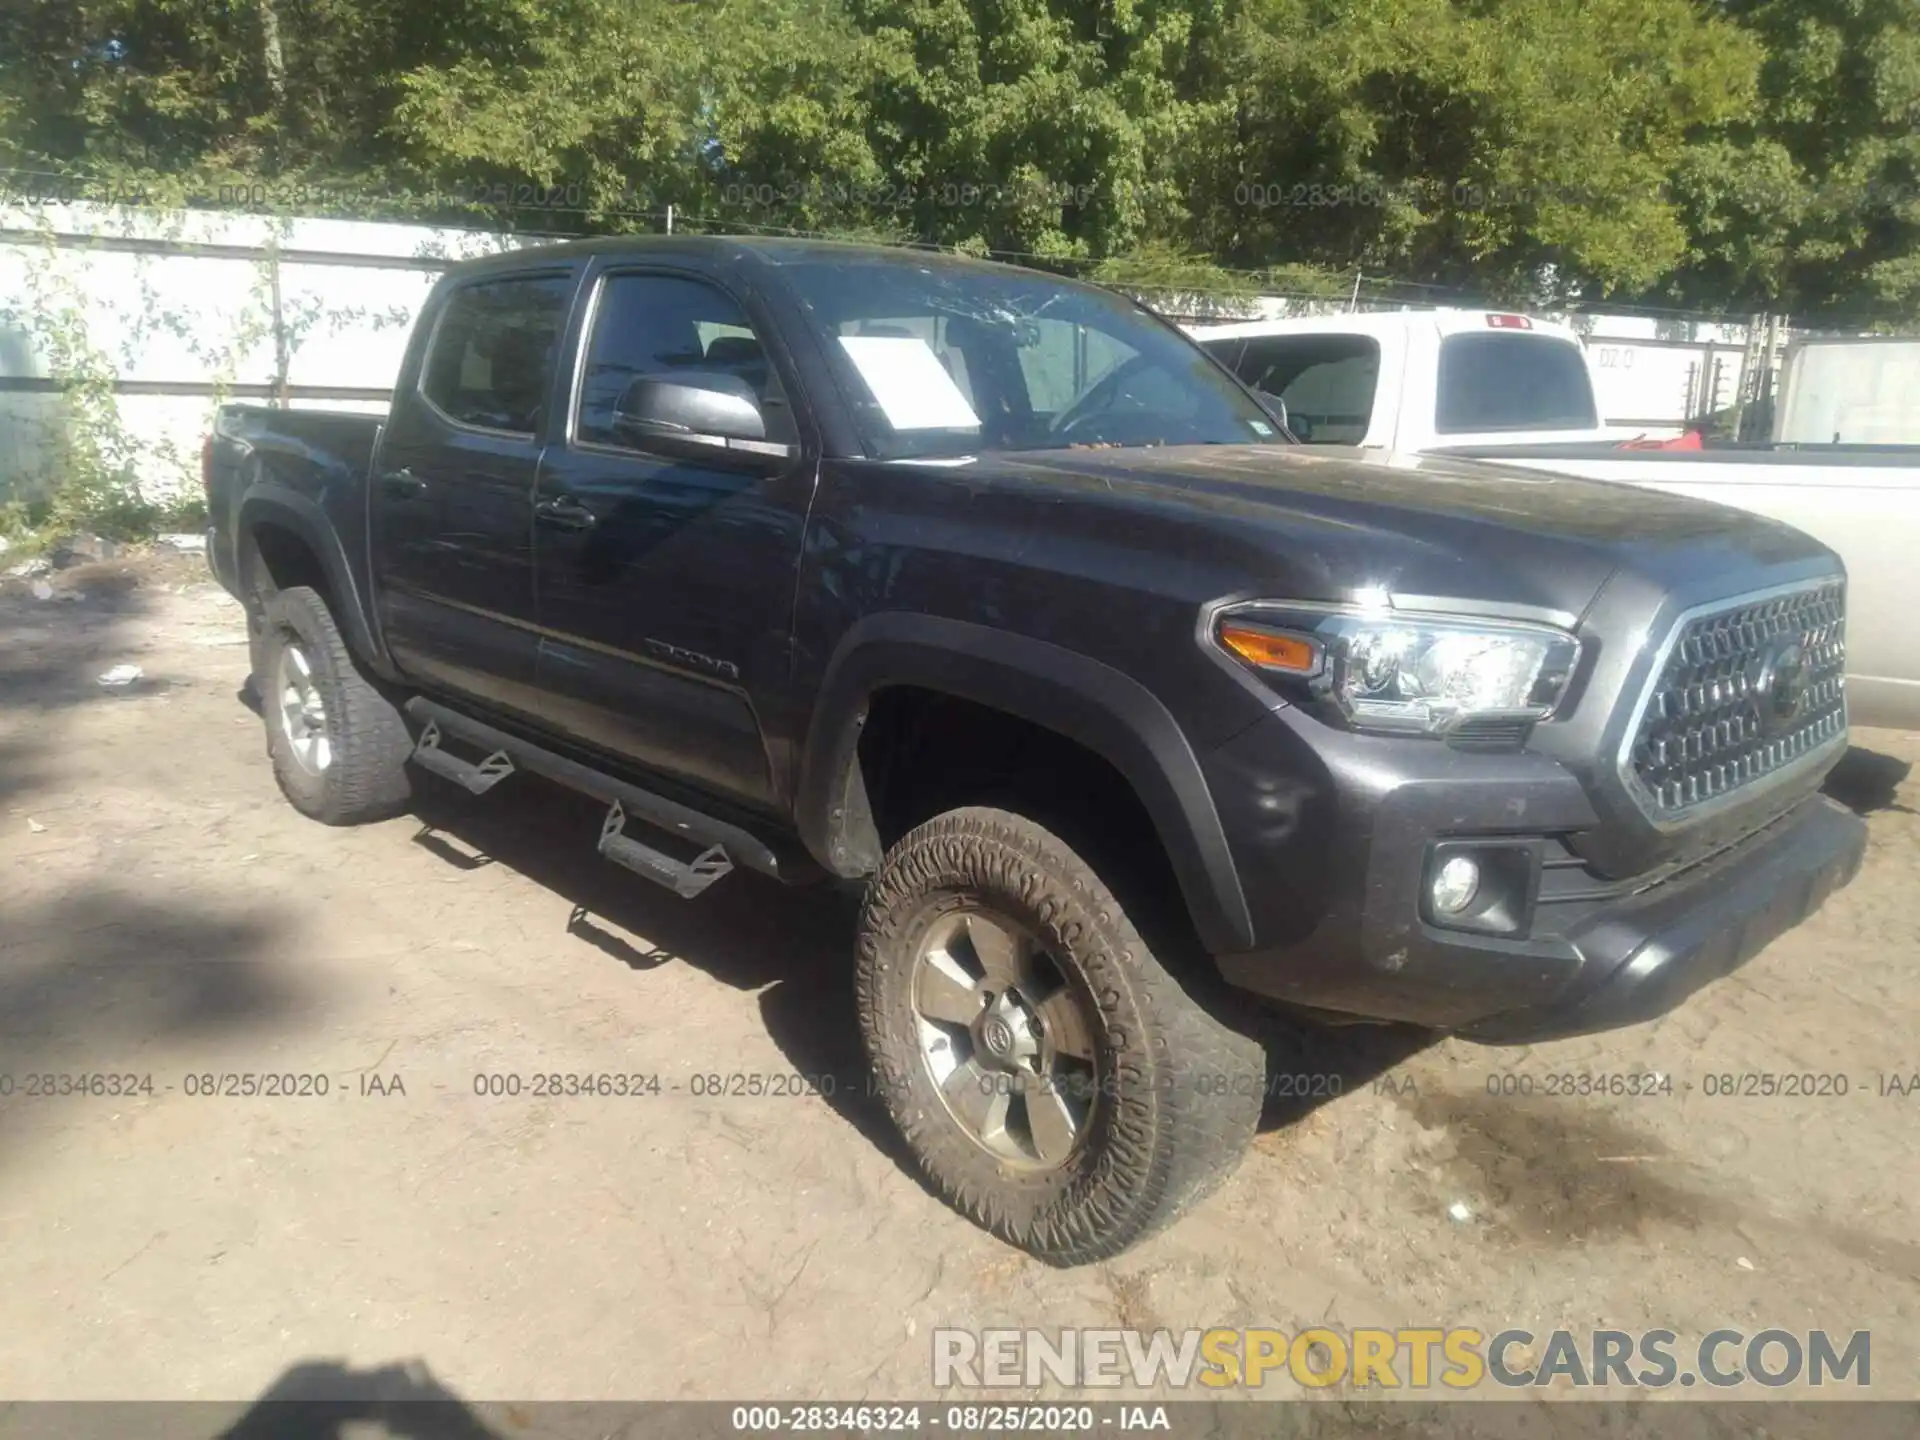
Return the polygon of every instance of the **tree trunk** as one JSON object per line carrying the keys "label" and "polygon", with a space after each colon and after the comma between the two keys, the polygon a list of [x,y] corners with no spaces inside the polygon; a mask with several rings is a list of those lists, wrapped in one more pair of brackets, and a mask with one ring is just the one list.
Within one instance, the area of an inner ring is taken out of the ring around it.
{"label": "tree trunk", "polygon": [[275,0],[258,0],[262,34],[262,56],[276,112],[284,108],[286,98],[286,84],[285,61]]}

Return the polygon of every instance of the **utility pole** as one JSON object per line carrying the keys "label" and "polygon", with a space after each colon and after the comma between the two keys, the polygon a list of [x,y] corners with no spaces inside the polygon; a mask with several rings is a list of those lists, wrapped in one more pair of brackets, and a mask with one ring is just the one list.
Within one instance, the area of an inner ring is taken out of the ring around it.
{"label": "utility pole", "polygon": [[669,235],[673,234],[674,210],[674,206],[670,203],[666,206],[665,227],[665,233]]}
{"label": "utility pole", "polygon": [[1778,317],[1769,312],[1765,332],[1764,349],[1754,391],[1754,420],[1765,428],[1759,439],[1770,439],[1773,432],[1772,419],[1774,366],[1780,322]]}
{"label": "utility pole", "polygon": [[1763,325],[1769,318],[1764,312],[1750,315],[1743,346],[1742,368],[1729,427],[1732,439],[1738,441],[1744,438],[1744,428],[1751,398],[1758,394],[1758,373],[1767,362],[1769,353],[1763,339]]}
{"label": "utility pole", "polygon": [[275,359],[272,386],[272,404],[281,409],[289,408],[290,345],[283,312],[279,239],[278,235],[268,241],[266,249],[270,293],[272,332]]}

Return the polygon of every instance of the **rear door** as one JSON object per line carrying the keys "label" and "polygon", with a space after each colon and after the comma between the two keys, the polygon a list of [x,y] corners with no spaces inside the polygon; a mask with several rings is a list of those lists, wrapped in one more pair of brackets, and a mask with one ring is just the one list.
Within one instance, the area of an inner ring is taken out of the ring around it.
{"label": "rear door", "polygon": [[[596,274],[579,342],[580,361],[569,422],[541,468],[537,508],[538,601],[545,638],[539,653],[539,677],[553,724],[579,742],[748,806],[776,810],[790,787],[790,746],[778,713],[789,692],[791,623],[803,528],[815,476],[818,446],[797,427],[789,361],[774,349],[771,327],[750,317],[741,299],[706,276],[664,269],[611,267]],[[636,449],[615,425],[615,406],[634,380],[717,371],[744,380],[760,404],[769,443],[795,445],[793,457],[774,469],[722,455],[694,459]]]}
{"label": "rear door", "polygon": [[570,268],[477,277],[451,292],[438,309],[413,391],[397,397],[371,482],[372,551],[381,621],[388,646],[403,672],[419,683],[534,716],[541,709],[534,685],[538,643],[532,531],[532,504],[546,415],[554,402],[556,357],[577,277]]}

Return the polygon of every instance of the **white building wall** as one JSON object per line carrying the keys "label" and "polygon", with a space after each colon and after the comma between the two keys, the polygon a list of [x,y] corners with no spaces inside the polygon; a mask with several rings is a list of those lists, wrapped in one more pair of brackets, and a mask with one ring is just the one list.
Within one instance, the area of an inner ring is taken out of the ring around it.
{"label": "white building wall", "polygon": [[[162,501],[188,495],[198,484],[199,445],[222,398],[259,398],[283,379],[292,403],[378,411],[399,367],[412,320],[445,263],[521,244],[514,236],[369,222],[76,205],[0,205],[0,503],[45,492],[62,452],[59,436],[75,434],[75,405],[48,383],[79,368],[112,376],[112,413],[82,422],[103,450],[121,458],[144,499]],[[361,392],[356,395],[302,395],[316,387]]]}
{"label": "white building wall", "polygon": [[[511,235],[376,222],[76,205],[0,205],[0,502],[45,491],[61,451],[59,438],[81,424],[121,457],[144,498],[160,501],[189,494],[197,484],[199,445],[222,398],[262,399],[283,379],[290,404],[383,412],[415,315],[445,263],[526,243]],[[1732,404],[1739,391],[1745,327],[1585,312],[1572,318],[1593,350],[1601,408],[1607,424],[1642,424],[1649,434],[1677,433],[1691,418]],[[85,420],[51,382],[78,362],[105,370],[116,383],[110,414]],[[1274,317],[1346,309],[1341,302],[1264,297],[1225,308]],[[1225,311],[1203,298],[1159,295],[1152,300],[1169,313]]]}

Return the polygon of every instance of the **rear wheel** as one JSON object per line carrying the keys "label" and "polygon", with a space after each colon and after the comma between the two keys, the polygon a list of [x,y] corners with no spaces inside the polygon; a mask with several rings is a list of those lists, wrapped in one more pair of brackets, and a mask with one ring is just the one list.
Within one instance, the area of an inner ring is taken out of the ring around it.
{"label": "rear wheel", "polygon": [[1265,1065],[1260,1045],[1215,1020],[1157,961],[1108,887],[1064,841],[1028,819],[1002,810],[971,808],[947,812],[906,835],[889,853],[870,887],[861,925],[856,991],[867,1047],[888,1108],[929,1178],[951,1203],[994,1233],[1055,1264],[1083,1264],[1116,1254],[1170,1222],[1209,1193],[1237,1164],[1258,1119]]}
{"label": "rear wheel", "polygon": [[405,766],[412,745],[399,710],[361,674],[321,595],[306,586],[278,591],[264,607],[257,685],[275,776],[285,796],[302,813],[329,824],[346,825],[386,817],[404,808],[411,794]]}

